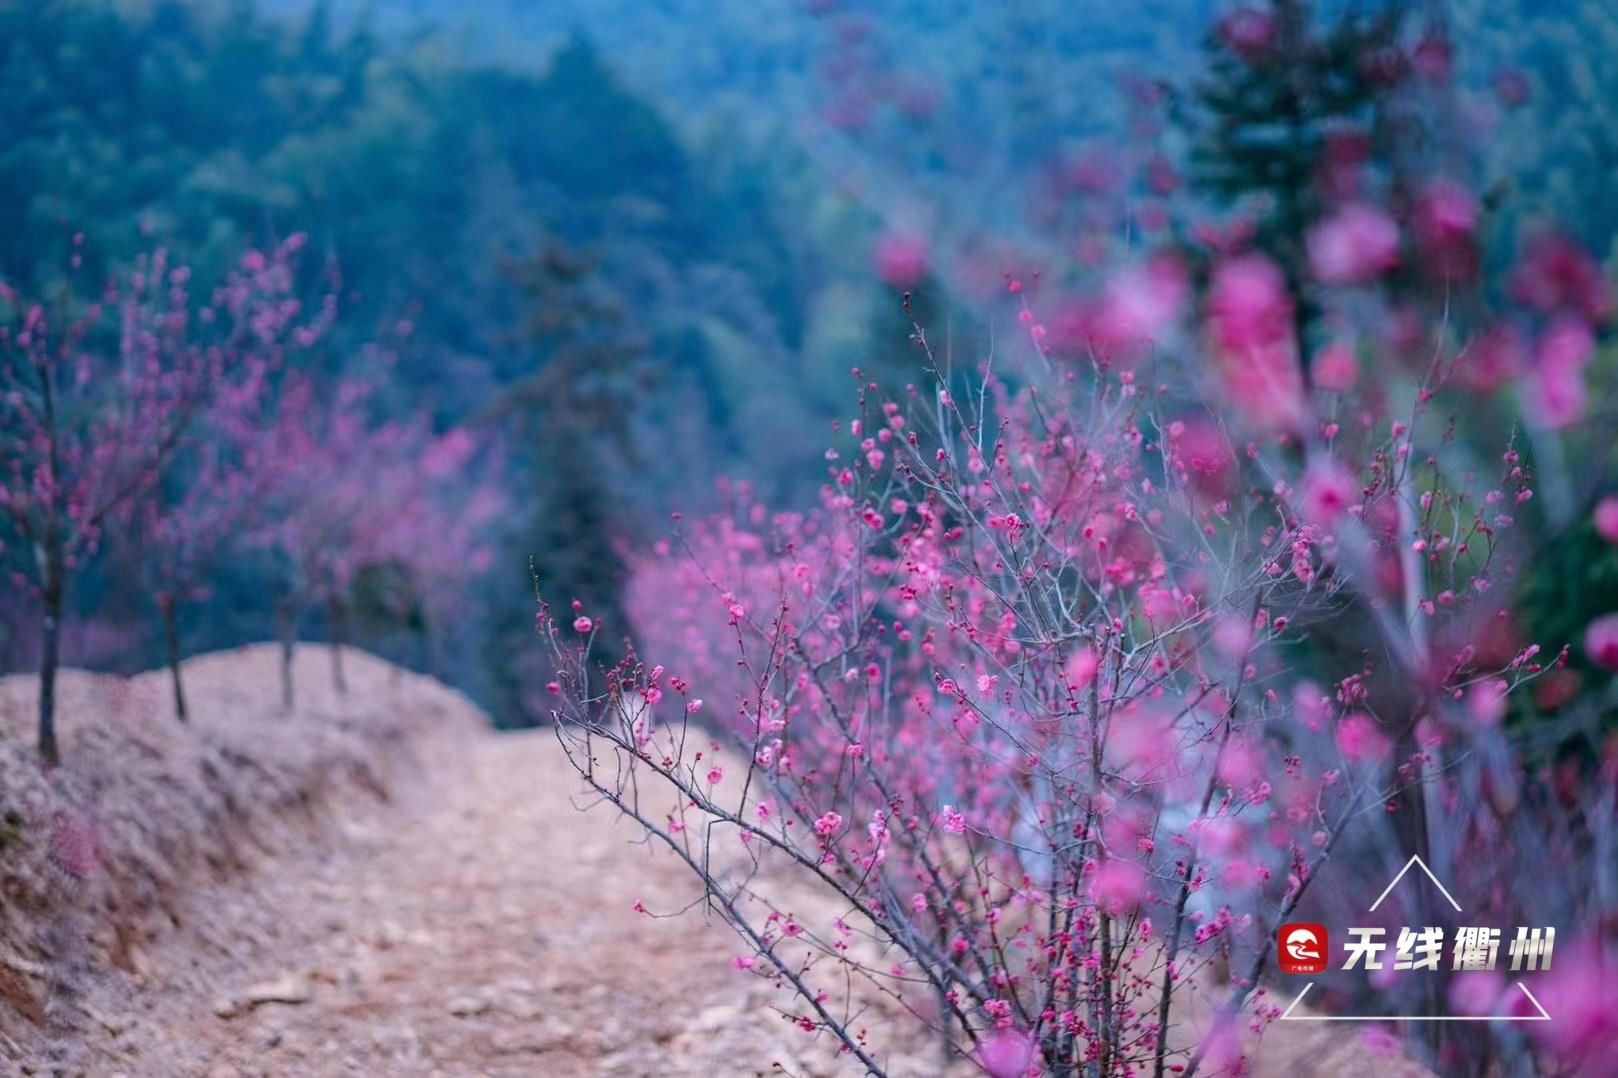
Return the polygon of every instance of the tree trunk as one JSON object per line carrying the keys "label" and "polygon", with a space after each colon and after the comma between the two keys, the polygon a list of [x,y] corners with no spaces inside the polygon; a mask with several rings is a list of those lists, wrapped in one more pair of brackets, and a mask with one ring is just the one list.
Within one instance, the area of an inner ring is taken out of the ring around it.
{"label": "tree trunk", "polygon": [[62,555],[58,545],[52,543],[46,554],[42,595],[44,606],[42,628],[42,645],[39,688],[38,750],[43,763],[51,768],[60,762],[55,725],[56,681],[60,658],[59,654],[61,621],[63,609]]}
{"label": "tree trunk", "polygon": [[331,644],[333,681],[336,691],[340,694],[346,694],[346,681],[342,661],[342,653],[344,634],[344,612],[341,600],[335,598],[329,601],[328,609],[329,629]]}
{"label": "tree trunk", "polygon": [[61,475],[59,443],[57,435],[52,368],[50,364],[36,365],[41,387],[45,429],[48,440],[48,477],[54,489],[40,544],[36,548],[42,587],[43,617],[39,696],[38,749],[43,765],[54,768],[60,761],[55,727],[56,679],[59,663],[60,632],[64,603],[66,561],[64,528],[67,518]]}
{"label": "tree trunk", "polygon": [[159,600],[162,615],[168,666],[170,671],[174,704],[177,718],[184,724],[189,718],[182,676],[180,646],[177,612],[177,604],[172,595],[165,595]]}
{"label": "tree trunk", "polygon": [[293,661],[294,657],[296,623],[291,601],[287,600],[278,605],[277,614],[281,643],[281,676],[283,709],[289,713],[294,709]]}
{"label": "tree trunk", "polygon": [[428,620],[424,626],[425,650],[425,671],[428,675],[442,680],[445,663],[444,637],[433,620]]}

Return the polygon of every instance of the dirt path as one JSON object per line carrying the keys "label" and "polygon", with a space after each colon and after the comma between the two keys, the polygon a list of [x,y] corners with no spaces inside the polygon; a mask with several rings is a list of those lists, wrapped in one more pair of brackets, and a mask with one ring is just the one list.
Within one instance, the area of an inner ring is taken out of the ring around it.
{"label": "dirt path", "polygon": [[[670,918],[637,913],[637,899],[658,913],[675,914],[700,898],[684,867],[665,852],[636,844],[637,832],[605,805],[580,813],[581,785],[549,732],[518,734],[475,733],[435,753],[425,779],[396,789],[393,804],[356,807],[341,820],[336,838],[267,855],[254,870],[181,896],[171,915],[177,927],[141,956],[137,975],[113,974],[88,988],[79,1004],[93,1017],[92,1032],[55,1053],[64,1065],[30,1073],[152,1078],[359,1075],[529,1076],[858,1075],[829,1037],[803,1034],[775,1010],[792,1000],[731,966],[740,946],[722,924],[705,922],[700,906]],[[1418,1074],[1396,1059],[1369,1054],[1358,1039],[1312,1024],[1268,1033],[1258,1074]],[[881,1061],[893,1076],[938,1075],[937,1057],[922,1043],[914,1056],[883,1055]]]}
{"label": "dirt path", "polygon": [[693,1075],[768,1073],[777,1059],[795,1072],[821,1069],[800,1058],[808,1038],[770,1010],[755,983],[729,966],[736,948],[727,930],[691,912],[674,921],[635,913],[635,900],[671,913],[697,896],[677,864],[630,844],[635,834],[604,808],[581,814],[573,807],[578,784],[550,735],[542,733],[482,736],[439,765],[436,786],[406,792],[403,806],[348,822],[335,850],[273,865],[271,872],[187,899],[197,940],[179,939],[149,955],[144,987],[132,992],[107,984],[89,1002],[103,1020],[90,1073],[141,1075]]}

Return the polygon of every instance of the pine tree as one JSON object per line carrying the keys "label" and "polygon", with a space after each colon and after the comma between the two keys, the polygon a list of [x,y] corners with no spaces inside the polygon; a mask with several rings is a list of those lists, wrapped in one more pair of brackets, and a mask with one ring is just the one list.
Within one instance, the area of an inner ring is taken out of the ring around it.
{"label": "pine tree", "polygon": [[[532,573],[549,601],[576,601],[603,629],[597,645],[608,664],[623,658],[621,592],[625,571],[621,555],[630,525],[613,494],[612,466],[632,464],[637,453],[627,415],[630,404],[649,376],[645,362],[650,344],[629,321],[625,306],[597,258],[555,237],[543,241],[533,257],[508,269],[525,301],[516,337],[534,353],[534,371],[507,391],[499,408],[532,450],[529,491],[533,510],[516,539],[530,553]],[[494,670],[505,717],[532,721],[533,675],[519,666]],[[508,610],[498,631],[508,647],[532,650],[525,634],[519,642],[512,634],[530,630],[532,618]]]}
{"label": "pine tree", "polygon": [[1405,6],[1394,1],[1373,12],[1354,5],[1327,21],[1305,0],[1274,0],[1266,6],[1241,9],[1216,24],[1205,41],[1206,71],[1192,87],[1185,125],[1190,130],[1192,187],[1224,208],[1252,212],[1252,245],[1280,265],[1294,302],[1295,339],[1304,344],[1320,312],[1311,297],[1305,241],[1310,226],[1322,216],[1331,200],[1329,167],[1333,153],[1359,153],[1392,178],[1411,131],[1399,92],[1406,79],[1407,62],[1399,45],[1408,18]]}

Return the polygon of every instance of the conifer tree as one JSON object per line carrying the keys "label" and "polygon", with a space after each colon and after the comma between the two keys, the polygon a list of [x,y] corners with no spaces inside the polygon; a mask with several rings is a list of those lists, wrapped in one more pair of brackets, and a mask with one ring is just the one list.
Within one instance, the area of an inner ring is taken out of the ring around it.
{"label": "conifer tree", "polygon": [[1206,69],[1190,93],[1191,180],[1194,188],[1223,207],[1243,213],[1252,229],[1251,246],[1276,261],[1294,298],[1294,338],[1306,346],[1320,310],[1311,298],[1305,237],[1340,192],[1334,191],[1334,164],[1357,166],[1368,159],[1391,172],[1409,130],[1398,93],[1406,78],[1408,64],[1399,44],[1408,17],[1405,6],[1396,2],[1369,11],[1354,5],[1327,21],[1308,0],[1274,0],[1264,5],[1241,8],[1215,24],[1205,43]]}

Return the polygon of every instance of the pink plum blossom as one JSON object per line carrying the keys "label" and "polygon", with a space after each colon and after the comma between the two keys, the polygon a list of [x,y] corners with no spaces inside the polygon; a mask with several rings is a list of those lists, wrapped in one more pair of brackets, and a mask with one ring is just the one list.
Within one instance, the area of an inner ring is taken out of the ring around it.
{"label": "pink plum blossom", "polygon": [[1509,691],[1509,685],[1501,679],[1490,679],[1473,685],[1467,695],[1467,709],[1473,721],[1485,726],[1497,726],[1505,715],[1507,695]]}
{"label": "pink plum blossom", "polygon": [[1258,427],[1285,428],[1296,426],[1303,415],[1303,386],[1292,326],[1294,308],[1278,265],[1261,255],[1243,255],[1222,262],[1215,270],[1208,300],[1208,313],[1212,338],[1228,398]]}
{"label": "pink plum blossom", "polygon": [[1359,366],[1352,343],[1340,340],[1331,342],[1315,356],[1311,370],[1313,382],[1318,388],[1333,392],[1345,392],[1352,389],[1358,380]]}
{"label": "pink plum blossom", "polygon": [[1618,544],[1618,496],[1609,495],[1598,500],[1592,515],[1593,523],[1598,536],[1610,543]]}
{"label": "pink plum blossom", "polygon": [[1600,666],[1613,671],[1618,671],[1618,612],[1600,616],[1591,621],[1586,628],[1584,639],[1584,650],[1591,661]]}
{"label": "pink plum blossom", "polygon": [[1546,314],[1570,314],[1599,325],[1610,319],[1614,309],[1614,299],[1600,268],[1589,254],[1563,235],[1549,234],[1532,243],[1527,255],[1513,273],[1510,284],[1513,295],[1520,303]]}
{"label": "pink plum blossom", "polygon": [[1025,1031],[1013,1028],[996,1028],[983,1037],[976,1051],[976,1061],[991,1078],[1022,1078],[1030,1072],[1036,1058],[1036,1046],[1033,1038]]}
{"label": "pink plum blossom", "polygon": [[1311,268],[1317,278],[1324,282],[1338,284],[1367,283],[1398,264],[1399,232],[1392,219],[1379,209],[1355,202],[1340,208],[1310,231],[1307,243]]}
{"label": "pink plum blossom", "polygon": [[1420,244],[1420,252],[1431,272],[1447,277],[1470,277],[1476,272],[1478,256],[1475,234],[1479,217],[1478,201],[1469,190],[1454,182],[1441,179],[1428,184],[1418,198],[1415,211],[1415,232]]}
{"label": "pink plum blossom", "polygon": [[1351,761],[1381,761],[1387,758],[1392,748],[1391,743],[1371,717],[1363,713],[1354,713],[1346,716],[1340,721],[1336,737],[1337,745],[1343,756]]}
{"label": "pink plum blossom", "polygon": [[1311,522],[1327,526],[1334,525],[1350,508],[1360,502],[1360,487],[1354,476],[1333,457],[1321,456],[1310,462],[1303,479],[1299,509],[1302,516]]}
{"label": "pink plum blossom", "polygon": [[1244,6],[1233,11],[1223,19],[1218,28],[1219,35],[1232,52],[1250,62],[1263,58],[1273,46],[1275,38],[1275,19],[1267,12],[1256,7]]}
{"label": "pink plum blossom", "polygon": [[1144,898],[1146,883],[1146,871],[1136,862],[1109,858],[1097,867],[1090,882],[1090,893],[1097,903],[1115,916],[1137,907]]}
{"label": "pink plum blossom", "polygon": [[1494,1016],[1502,1013],[1503,1001],[1507,999],[1507,988],[1503,977],[1496,971],[1479,970],[1461,973],[1454,977],[1449,990],[1449,1001],[1457,1014],[1469,1016]]}
{"label": "pink plum blossom", "polygon": [[1555,429],[1568,427],[1583,418],[1587,405],[1585,370],[1595,348],[1595,341],[1588,325],[1582,319],[1564,315],[1553,322],[1540,339],[1533,369],[1528,379],[1526,404],[1529,411],[1543,426]]}
{"label": "pink plum blossom", "polygon": [[844,820],[840,814],[834,811],[829,811],[824,813],[814,821],[814,831],[823,838],[829,838],[842,828]]}
{"label": "pink plum blossom", "polygon": [[1115,275],[1108,283],[1091,326],[1092,341],[1103,354],[1126,353],[1131,349],[1162,339],[1175,325],[1186,298],[1188,287],[1185,272],[1176,260],[1159,258],[1142,265],[1133,265]]}
{"label": "pink plum blossom", "polygon": [[926,239],[917,232],[905,230],[889,230],[878,238],[875,250],[875,260],[878,276],[886,283],[894,287],[910,288],[919,284],[928,272],[929,251]]}
{"label": "pink plum blossom", "polygon": [[1618,966],[1610,952],[1597,941],[1584,940],[1558,945],[1551,973],[1535,983],[1535,995],[1553,1021],[1531,1024],[1528,1029],[1565,1068],[1562,1072],[1579,1078],[1598,1078],[1612,1073],[1611,1049],[1618,1037]]}
{"label": "pink plum blossom", "polygon": [[1095,677],[1099,668],[1099,659],[1093,648],[1086,646],[1077,651],[1068,661],[1065,668],[1067,686],[1073,691],[1085,689]]}

